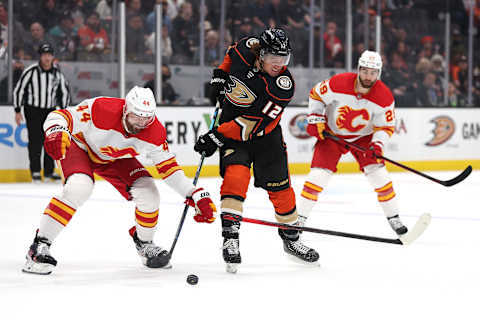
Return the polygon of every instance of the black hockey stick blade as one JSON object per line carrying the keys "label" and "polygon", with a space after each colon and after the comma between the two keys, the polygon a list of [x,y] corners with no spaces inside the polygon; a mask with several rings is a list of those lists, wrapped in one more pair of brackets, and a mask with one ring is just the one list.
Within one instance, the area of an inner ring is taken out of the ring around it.
{"label": "black hockey stick blade", "polygon": [[472,166],[471,165],[467,165],[469,166],[462,172],[457,176],[449,180],[444,181],[438,180],[439,183],[447,187],[452,186],[459,183],[464,180],[471,174],[472,170]]}

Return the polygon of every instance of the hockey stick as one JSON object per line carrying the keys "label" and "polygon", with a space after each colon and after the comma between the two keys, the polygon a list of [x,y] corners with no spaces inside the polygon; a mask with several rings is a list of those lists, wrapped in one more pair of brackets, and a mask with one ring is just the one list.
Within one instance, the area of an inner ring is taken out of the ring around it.
{"label": "hockey stick", "polygon": [[388,243],[402,245],[409,245],[419,237],[425,230],[428,226],[431,220],[431,214],[426,213],[421,215],[411,230],[397,239],[386,238],[364,235],[344,232],[320,229],[302,226],[298,226],[281,223],[249,218],[231,214],[223,215],[223,218],[231,221],[239,221],[268,226],[277,227],[281,229],[288,229],[337,236],[357,239],[378,242]]}
{"label": "hockey stick", "polygon": [[[165,262],[164,266],[167,265],[171,258],[177,242],[180,234],[190,205],[187,203],[184,208],[183,213],[181,219],[177,228],[176,234],[170,249],[167,256],[165,256]],[[193,183],[194,187],[197,184],[199,177],[203,164],[206,155],[202,152],[201,158],[194,177]],[[212,130],[215,125],[220,108],[220,103],[217,101],[211,123],[210,122],[209,130]]]}
{"label": "hockey stick", "polygon": [[[421,172],[381,155],[380,156],[376,155],[377,158],[384,160],[393,164],[406,170],[414,173],[432,181],[448,187],[457,184],[465,179],[469,176],[472,171],[471,165],[468,165],[460,174],[453,178],[449,180],[441,180],[433,177]],[[341,144],[348,149],[351,149],[362,152],[368,151],[366,149],[360,146],[350,142],[345,141],[345,140],[330,133],[324,130],[323,134],[326,137]]]}

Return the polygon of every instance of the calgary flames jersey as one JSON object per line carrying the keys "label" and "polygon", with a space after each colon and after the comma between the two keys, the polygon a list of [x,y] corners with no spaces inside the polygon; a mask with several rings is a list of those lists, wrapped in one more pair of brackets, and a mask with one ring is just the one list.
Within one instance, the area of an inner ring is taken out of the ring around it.
{"label": "calgary flames jersey", "polygon": [[337,135],[350,141],[354,140],[362,136],[373,134],[372,141],[378,141],[384,143],[386,139],[393,134],[395,126],[394,101],[393,95],[387,86],[382,81],[377,80],[367,94],[362,95],[355,91],[355,86],[357,79],[357,74],[353,73],[342,73],[332,77],[315,85],[310,92],[309,103],[309,113],[325,115],[327,120],[327,129]]}
{"label": "calgary flames jersey", "polygon": [[222,103],[222,112],[218,131],[227,137],[235,140],[244,141],[270,133],[278,124],[284,109],[293,97],[295,87],[293,79],[286,66],[277,77],[272,77],[255,67],[256,56],[251,50],[252,45],[259,43],[259,38],[251,37],[241,40],[230,47],[220,68],[229,74],[229,79],[225,91],[225,98]]}
{"label": "calgary flames jersey", "polygon": [[90,159],[96,163],[105,164],[119,159],[136,157],[140,154],[144,155],[155,163],[160,172],[159,165],[170,159],[175,159],[173,154],[169,152],[166,140],[166,130],[156,117],[153,124],[137,134],[132,135],[127,133],[124,128],[122,122],[124,99],[105,97],[98,97],[85,100],[76,106],[50,113],[44,124],[44,130],[55,124],[65,126],[71,132],[72,140],[76,142],[78,146],[87,152]]}

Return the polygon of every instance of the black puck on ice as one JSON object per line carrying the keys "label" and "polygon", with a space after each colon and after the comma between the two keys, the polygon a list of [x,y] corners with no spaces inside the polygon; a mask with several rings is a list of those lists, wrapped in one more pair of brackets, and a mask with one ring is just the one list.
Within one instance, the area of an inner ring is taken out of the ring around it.
{"label": "black puck on ice", "polygon": [[187,276],[187,282],[191,285],[195,285],[197,284],[199,279],[197,275],[191,274]]}

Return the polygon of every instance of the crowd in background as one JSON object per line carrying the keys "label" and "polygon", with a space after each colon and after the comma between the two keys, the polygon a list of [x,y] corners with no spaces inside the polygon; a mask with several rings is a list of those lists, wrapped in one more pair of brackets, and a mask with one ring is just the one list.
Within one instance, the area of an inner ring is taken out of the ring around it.
{"label": "crowd in background", "polygon": [[[398,106],[435,106],[444,105],[444,94],[445,68],[449,67],[448,102],[450,106],[465,105],[467,96],[467,74],[468,0],[450,0],[451,23],[450,64],[445,61],[445,1],[411,0],[383,0],[381,5],[382,27],[381,51],[384,63],[382,79],[393,91]],[[309,38],[310,22],[314,19],[314,67],[320,67],[320,55],[319,44],[323,43],[324,51],[323,68],[345,68],[345,35],[346,15],[345,1],[325,1],[324,31],[321,35],[320,23],[322,16],[318,0],[311,16],[310,0],[226,0],[225,42],[220,44],[220,0],[205,0],[204,20],[205,64],[209,66],[218,65],[223,58],[223,50],[233,41],[252,34],[258,34],[268,27],[282,27],[288,32],[293,48],[292,67],[309,67]],[[22,60],[38,60],[37,47],[44,42],[50,42],[55,48],[55,56],[61,61],[87,61],[104,62],[117,60],[116,50],[118,39],[112,29],[115,24],[113,18],[113,0],[15,0],[13,34],[15,41],[13,48],[16,74],[21,73]],[[162,61],[166,64],[198,65],[200,61],[199,43],[200,1],[186,0],[126,0],[126,50],[127,62],[153,63],[154,59],[155,43],[155,3],[161,4],[163,12],[161,34]],[[377,14],[377,0],[370,0],[368,26],[365,26],[365,0],[352,0],[353,14],[353,50],[352,65],[356,68],[356,63],[367,42],[370,49],[375,48],[375,18]],[[7,46],[8,14],[5,0],[0,0],[0,56]],[[474,105],[480,104],[480,50],[474,50]],[[475,27],[480,27],[480,0],[476,0]],[[367,27],[370,38],[365,42],[363,31]],[[478,43],[480,38],[477,31],[474,42]]]}

